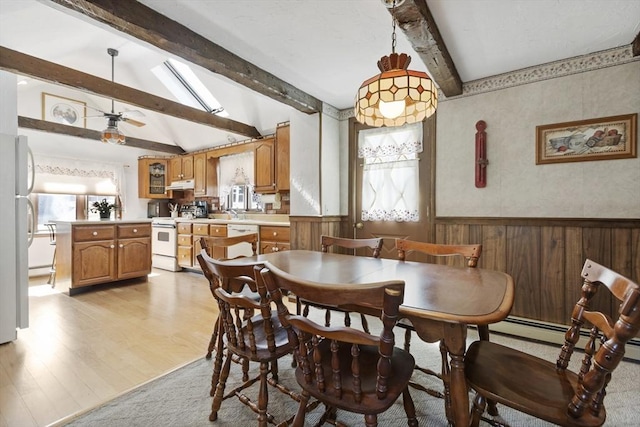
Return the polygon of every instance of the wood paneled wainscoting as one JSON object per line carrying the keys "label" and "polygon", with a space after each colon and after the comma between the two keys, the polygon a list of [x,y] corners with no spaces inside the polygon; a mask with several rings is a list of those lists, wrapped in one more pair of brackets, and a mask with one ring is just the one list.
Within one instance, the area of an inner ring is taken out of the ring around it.
{"label": "wood paneled wainscoting", "polygon": [[[432,225],[436,243],[455,244],[482,243],[483,248],[478,267],[505,271],[513,277],[516,285],[515,303],[509,320],[515,324],[528,325],[562,333],[570,321],[569,315],[580,296],[581,288],[580,272],[586,257],[609,267],[636,282],[640,282],[640,219],[561,219],[539,218],[481,218],[443,217],[435,219]],[[346,236],[351,235],[347,217],[291,217],[291,249],[320,250],[320,235],[325,234]],[[597,293],[592,303],[593,308],[613,315],[619,309],[607,292]],[[438,262],[444,263],[452,261],[443,260]]]}

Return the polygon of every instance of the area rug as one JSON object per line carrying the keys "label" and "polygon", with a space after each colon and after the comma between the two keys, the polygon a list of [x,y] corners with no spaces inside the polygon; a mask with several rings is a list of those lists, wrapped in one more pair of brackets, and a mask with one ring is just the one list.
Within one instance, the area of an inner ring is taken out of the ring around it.
{"label": "area rug", "polygon": [[[149,426],[240,427],[256,425],[256,414],[233,398],[224,401],[216,422],[208,421],[212,399],[209,395],[212,361],[203,357],[179,369],[139,387],[101,406],[59,425],[74,426],[97,426],[114,427]],[[637,426],[640,415],[636,401],[640,393],[640,365],[632,362],[623,362],[614,373],[605,402],[608,414],[606,426]],[[442,400],[418,390],[410,389],[415,403],[420,426],[447,427]],[[494,334],[491,339],[508,346],[517,347],[548,360],[555,360],[559,347],[528,342]],[[279,423],[295,414],[297,403],[270,387],[269,392],[269,411]],[[437,344],[427,344],[415,339],[412,344],[412,352],[421,366],[439,370],[440,356]],[[500,416],[512,426],[547,426],[551,425],[500,405]],[[388,411],[379,416],[379,426],[407,426],[401,397]],[[293,390],[298,390],[290,364],[291,358],[280,360],[280,380]],[[362,416],[339,412],[339,420],[348,425],[355,426],[364,424]],[[413,379],[429,387],[442,388],[436,378],[416,372]],[[240,381],[241,370],[239,365],[232,364],[231,374],[227,384],[227,390]],[[320,415],[322,406],[307,415],[307,425],[313,425]],[[257,388],[255,384],[246,394],[253,400],[257,402]],[[475,339],[475,332],[470,332],[470,340]],[[257,365],[252,363],[252,370],[257,369]],[[576,362],[582,357],[574,357]]]}

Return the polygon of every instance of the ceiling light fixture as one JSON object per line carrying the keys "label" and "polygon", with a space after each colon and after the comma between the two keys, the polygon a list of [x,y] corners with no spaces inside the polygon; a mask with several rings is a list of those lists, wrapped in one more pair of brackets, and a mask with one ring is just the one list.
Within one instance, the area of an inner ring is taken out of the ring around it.
{"label": "ceiling light fixture", "polygon": [[[108,125],[106,129],[102,131],[101,136],[101,141],[104,143],[108,143],[118,145],[123,145],[126,143],[125,136],[117,127],[117,122],[118,120],[114,117],[117,117],[114,110],[114,100],[112,97],[111,102],[111,116],[108,116]],[[110,48],[106,50],[111,57],[112,69],[112,82],[114,82],[114,59],[118,54],[118,50]]]}
{"label": "ceiling light fixture", "polygon": [[389,126],[399,126],[409,123],[419,122],[435,113],[437,106],[437,88],[433,82],[426,73],[407,69],[412,58],[405,53],[399,54],[395,53],[396,43],[396,30],[395,7],[405,0],[381,0],[388,7],[392,2],[392,53],[388,56],[384,56],[377,62],[381,73],[363,82],[357,93],[355,107],[355,118],[361,123],[374,127]]}

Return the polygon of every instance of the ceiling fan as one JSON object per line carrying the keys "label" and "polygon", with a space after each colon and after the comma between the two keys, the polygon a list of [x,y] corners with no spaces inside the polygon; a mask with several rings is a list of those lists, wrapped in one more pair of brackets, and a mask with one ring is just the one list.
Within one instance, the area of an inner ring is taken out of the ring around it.
{"label": "ceiling fan", "polygon": [[[118,122],[122,121],[135,126],[140,127],[146,124],[142,122],[131,118],[131,116],[135,116],[139,117],[144,115],[143,113],[137,110],[133,110],[116,113],[114,106],[114,100],[112,97],[111,102],[111,112],[106,112],[93,107],[89,107],[99,112],[108,119],[108,125],[106,129],[102,131],[101,142],[121,145],[125,145],[125,136],[118,128]],[[114,66],[115,58],[118,54],[118,50],[112,48],[108,48],[107,51],[111,57],[112,73],[112,82],[114,82]]]}

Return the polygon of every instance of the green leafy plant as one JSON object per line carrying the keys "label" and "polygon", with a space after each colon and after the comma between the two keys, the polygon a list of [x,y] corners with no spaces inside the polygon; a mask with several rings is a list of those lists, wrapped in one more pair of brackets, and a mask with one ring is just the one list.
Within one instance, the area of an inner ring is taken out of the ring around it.
{"label": "green leafy plant", "polygon": [[110,214],[112,210],[116,208],[116,205],[108,202],[104,197],[101,201],[97,201],[92,204],[91,212],[96,212],[100,213],[101,216],[105,216]]}

